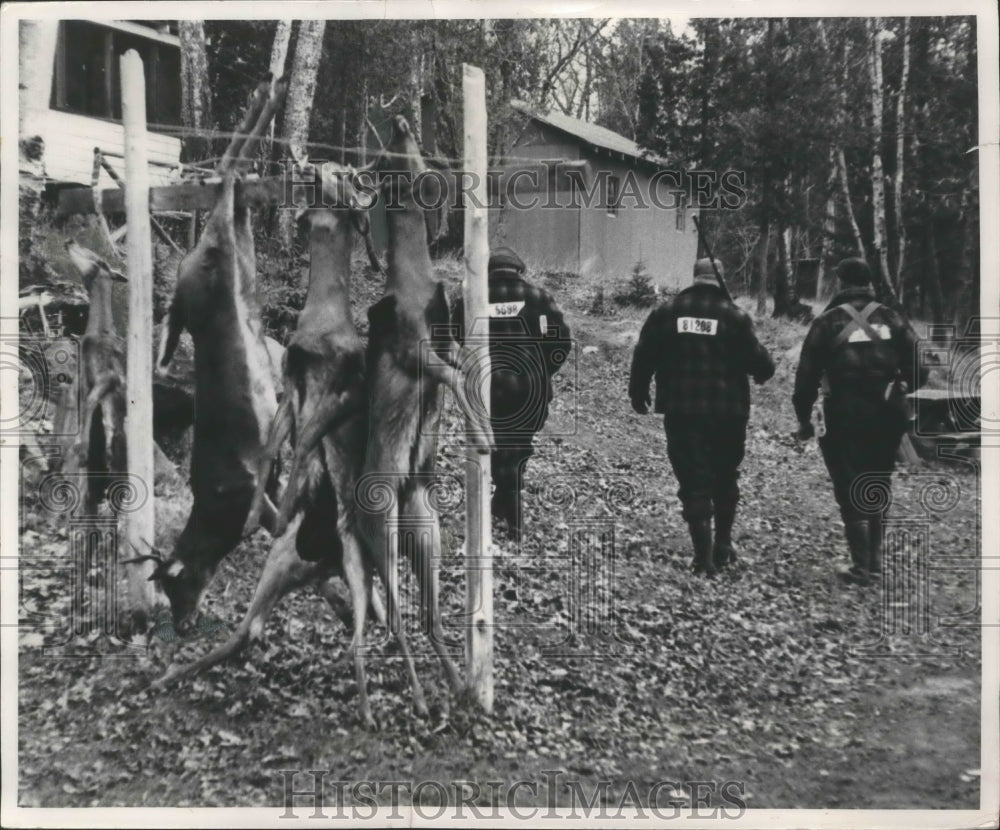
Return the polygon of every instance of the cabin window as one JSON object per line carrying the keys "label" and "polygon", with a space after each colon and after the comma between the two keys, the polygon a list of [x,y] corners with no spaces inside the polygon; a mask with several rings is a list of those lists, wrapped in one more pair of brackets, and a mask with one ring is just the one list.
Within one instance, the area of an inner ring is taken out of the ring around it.
{"label": "cabin window", "polygon": [[131,49],[137,50],[143,61],[145,74],[147,118],[151,130],[180,125],[180,51],[176,47],[86,21],[66,20],[60,22],[55,61],[53,90],[50,105],[52,109],[93,117],[118,120],[122,117],[119,61],[122,54]]}
{"label": "cabin window", "polygon": [[677,193],[677,202],[675,224],[676,230],[683,231],[686,229],[686,194],[682,193]]}
{"label": "cabin window", "polygon": [[613,216],[617,216],[619,210],[621,189],[621,179],[615,176],[611,176],[608,180],[607,193],[607,203],[606,207],[608,215]]}

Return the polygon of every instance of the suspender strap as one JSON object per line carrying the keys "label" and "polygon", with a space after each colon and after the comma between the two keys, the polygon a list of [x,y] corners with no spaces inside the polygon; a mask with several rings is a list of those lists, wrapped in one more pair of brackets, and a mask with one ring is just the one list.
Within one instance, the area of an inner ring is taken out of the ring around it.
{"label": "suspender strap", "polygon": [[873,301],[866,305],[862,311],[858,312],[851,303],[845,303],[835,308],[845,311],[851,319],[850,323],[842,329],[831,345],[831,350],[835,350],[848,341],[852,334],[859,329],[863,330],[872,341],[878,341],[882,339],[881,334],[870,324],[869,319],[876,309],[880,307],[879,303]]}

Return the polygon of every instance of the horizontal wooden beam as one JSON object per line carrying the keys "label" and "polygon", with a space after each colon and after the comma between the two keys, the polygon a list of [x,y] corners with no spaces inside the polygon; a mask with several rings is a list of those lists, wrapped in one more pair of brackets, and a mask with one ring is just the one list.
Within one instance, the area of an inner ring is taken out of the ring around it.
{"label": "horizontal wooden beam", "polygon": [[[210,184],[187,183],[150,188],[150,210],[154,212],[202,210],[211,210],[217,201],[220,183]],[[284,201],[285,182],[282,177],[247,181],[237,192],[237,206],[256,208],[279,204]],[[62,217],[78,214],[93,214],[95,210],[93,195],[89,188],[67,188],[59,191],[56,215]],[[106,213],[124,213],[124,192],[118,188],[103,190],[100,197],[102,210]]]}
{"label": "horizontal wooden beam", "polygon": [[[491,197],[502,191],[510,195],[512,187],[521,197],[536,193],[559,193],[572,191],[574,185],[570,172],[578,178],[588,162],[579,160],[538,162],[488,170],[487,191]],[[313,182],[294,180],[287,176],[248,179],[236,193],[237,206],[258,209],[271,206],[306,206],[319,198]],[[191,182],[150,188],[150,212],[210,211],[217,201],[220,183],[217,179],[206,183]],[[95,213],[95,200],[89,188],[63,188],[58,192],[57,217]],[[459,171],[427,171],[430,177],[443,177],[453,205],[459,190],[468,191],[472,184],[470,179]],[[123,191],[118,188],[102,190],[99,199],[104,214],[124,213]],[[440,184],[428,184],[421,190],[423,199],[429,204],[441,198]],[[373,183],[372,174],[366,174],[369,188]]]}

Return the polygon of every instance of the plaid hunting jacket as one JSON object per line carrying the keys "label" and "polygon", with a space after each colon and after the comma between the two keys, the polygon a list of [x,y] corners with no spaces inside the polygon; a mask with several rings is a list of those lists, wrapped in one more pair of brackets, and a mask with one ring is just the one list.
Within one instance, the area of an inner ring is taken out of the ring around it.
{"label": "plaid hunting jacket", "polygon": [[[830,399],[844,409],[867,403],[878,405],[884,402],[886,385],[897,376],[913,390],[926,382],[927,370],[918,366],[918,337],[895,310],[880,304],[871,313],[869,321],[878,337],[877,341],[858,328],[847,311],[840,307],[848,302],[858,313],[876,300],[869,287],[854,287],[843,290],[834,296],[822,314],[813,321],[803,344],[796,374],[793,404],[799,422],[807,422],[818,395],[821,379],[826,375]],[[853,334],[845,341],[838,343],[841,334],[850,325]]]}
{"label": "plaid hunting jacket", "polygon": [[[494,273],[489,276],[491,384],[491,395],[494,411],[523,408],[526,400],[534,410],[545,411],[554,394],[551,379],[565,364],[572,348],[571,332],[562,312],[549,293],[512,273]],[[465,335],[464,301],[459,296],[453,308],[452,321],[459,343],[463,342]]]}
{"label": "plaid hunting jacket", "polygon": [[629,387],[632,401],[648,399],[650,381],[655,373],[656,387],[655,411],[672,417],[748,418],[750,405],[748,375],[762,383],[774,375],[774,363],[766,350],[756,339],[751,318],[725,297],[718,285],[694,284],[652,312],[643,326],[633,357]]}

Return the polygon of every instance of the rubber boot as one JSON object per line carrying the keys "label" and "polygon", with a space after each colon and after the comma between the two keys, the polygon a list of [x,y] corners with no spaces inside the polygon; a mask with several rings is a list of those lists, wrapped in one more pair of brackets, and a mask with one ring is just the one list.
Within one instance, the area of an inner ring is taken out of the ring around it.
{"label": "rubber boot", "polygon": [[520,505],[520,495],[517,491],[511,492],[509,488],[500,489],[499,485],[492,499],[491,511],[494,517],[502,521],[505,525],[510,538],[516,541],[521,542]]}
{"label": "rubber boot", "polygon": [[716,502],[714,515],[715,523],[714,528],[715,536],[712,559],[715,568],[720,569],[737,561],[737,555],[732,543],[731,535],[736,513],[736,503],[722,503]]}
{"label": "rubber boot", "polygon": [[868,569],[871,575],[878,577],[882,576],[883,568],[882,562],[883,556],[883,527],[882,516],[869,518],[868,522],[869,540],[869,552]]}
{"label": "rubber boot", "polygon": [[845,533],[853,565],[848,569],[842,571],[838,574],[843,580],[863,585],[869,584],[870,579],[869,572],[869,529],[867,520],[845,522]]}
{"label": "rubber boot", "polygon": [[703,519],[688,522],[689,530],[694,549],[694,557],[692,563],[692,569],[695,574],[713,575],[715,571],[712,560],[712,526],[711,519]]}

